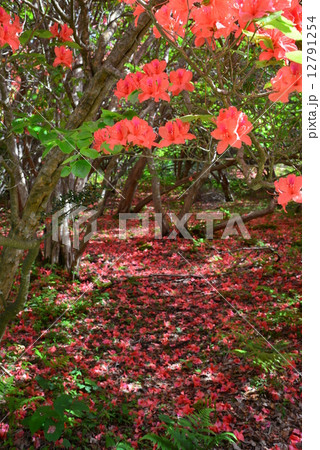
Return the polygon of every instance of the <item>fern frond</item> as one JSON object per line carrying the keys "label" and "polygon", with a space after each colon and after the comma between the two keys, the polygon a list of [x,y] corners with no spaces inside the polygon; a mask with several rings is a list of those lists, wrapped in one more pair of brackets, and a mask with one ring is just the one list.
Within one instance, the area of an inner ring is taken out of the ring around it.
{"label": "fern frond", "polygon": [[161,450],[179,450],[170,440],[162,436],[160,436],[153,434],[148,434],[144,436],[139,440],[149,440],[154,443],[158,445]]}

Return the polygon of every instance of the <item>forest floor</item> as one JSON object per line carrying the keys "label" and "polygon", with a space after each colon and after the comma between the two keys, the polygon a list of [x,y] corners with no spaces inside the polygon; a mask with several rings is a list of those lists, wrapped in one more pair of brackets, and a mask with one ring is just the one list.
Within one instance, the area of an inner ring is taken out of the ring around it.
{"label": "forest floor", "polygon": [[[301,449],[301,357],[301,218],[278,211],[273,214],[246,224],[252,239],[245,240],[240,236],[221,239],[222,232],[210,241],[203,238],[199,225],[193,224],[194,239],[154,239],[153,234],[122,240],[118,239],[118,222],[109,215],[99,221],[97,234],[92,238],[82,261],[79,279],[71,280],[64,272],[44,266],[33,269],[31,291],[26,308],[8,329],[0,351],[1,376],[0,395],[0,448],[64,448],[70,444],[72,448],[106,448],[106,436],[114,435],[135,445],[145,433],[160,430],[159,412],[174,417],[188,415],[206,405],[215,407],[214,432],[231,431],[239,438],[234,449]],[[21,424],[24,417],[29,417],[38,406],[49,405],[63,392],[84,400],[91,410],[81,418],[75,416],[67,420],[62,438],[54,444],[47,444],[42,430],[31,436],[30,431]],[[146,441],[137,448],[153,448]]]}

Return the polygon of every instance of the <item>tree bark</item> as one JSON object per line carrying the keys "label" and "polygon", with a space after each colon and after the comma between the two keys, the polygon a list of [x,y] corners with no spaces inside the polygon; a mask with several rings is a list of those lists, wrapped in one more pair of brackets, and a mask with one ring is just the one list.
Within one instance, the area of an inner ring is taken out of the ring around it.
{"label": "tree bark", "polygon": [[203,184],[210,174],[210,163],[207,163],[196,179],[191,185],[186,192],[186,197],[185,195],[183,205],[178,215],[179,219],[182,219],[183,216],[189,212],[200,189]]}
{"label": "tree bark", "polygon": [[[190,181],[190,177],[189,176],[179,180],[172,186],[166,189],[162,188],[161,189],[161,196],[168,193],[172,191],[178,187],[183,185],[189,182]],[[149,195],[138,203],[133,210],[134,214],[140,212],[142,208],[152,201],[153,197],[152,193],[151,195]],[[193,177],[197,177],[201,173],[196,173],[198,174],[193,174]]]}
{"label": "tree bark", "polygon": [[130,172],[124,186],[122,193],[122,197],[120,201],[117,213],[126,213],[130,212],[131,207],[134,196],[140,179],[143,173],[145,167],[147,163],[147,159],[145,156],[141,156],[136,162]]}
{"label": "tree bark", "polygon": [[148,165],[150,173],[152,177],[152,194],[153,200],[154,210],[156,214],[161,214],[161,236],[170,234],[170,226],[168,221],[163,211],[161,199],[161,192],[160,181],[156,169],[154,161],[151,150],[148,150],[147,155],[148,153]]}

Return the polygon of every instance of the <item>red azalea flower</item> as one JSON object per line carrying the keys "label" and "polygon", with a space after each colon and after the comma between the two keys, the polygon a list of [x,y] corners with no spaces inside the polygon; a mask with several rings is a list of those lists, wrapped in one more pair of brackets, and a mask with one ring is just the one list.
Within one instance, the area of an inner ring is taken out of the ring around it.
{"label": "red azalea flower", "polygon": [[11,20],[11,19],[10,15],[3,9],[5,8],[0,7],[0,24],[9,24]]}
{"label": "red azalea flower", "polygon": [[274,102],[281,101],[279,102],[287,103],[289,100],[289,94],[295,91],[302,92],[302,65],[297,63],[292,62],[289,66],[282,67],[277,73],[275,77],[271,79],[271,82],[274,92],[269,95],[269,99]]}
{"label": "red azalea flower", "polygon": [[122,120],[121,120],[112,126],[108,127],[106,127],[109,133],[109,136],[106,141],[110,146],[110,149],[113,150],[116,144],[117,145],[123,145],[123,146],[127,145],[128,139],[128,134],[129,132],[127,124],[128,121],[126,119]]}
{"label": "red azalea flower", "polygon": [[163,74],[167,64],[165,60],[160,61],[157,59],[155,59],[148,63],[143,66],[143,70],[147,75],[151,76],[156,75]]}
{"label": "red azalea flower", "polygon": [[154,142],[156,135],[152,128],[146,121],[135,116],[131,121],[127,120],[128,132],[128,142],[138,146],[150,148],[156,144]]}
{"label": "red azalea flower", "polygon": [[[285,35],[280,31],[276,29],[266,29],[259,33],[259,35],[267,37],[267,41],[261,40],[259,44],[264,51],[259,55],[259,60],[269,60],[273,57],[278,60],[285,59],[285,55],[287,52],[296,51],[297,47],[294,40],[290,38]],[[269,43],[269,39],[271,42]]]}
{"label": "red azalea flower", "polygon": [[106,142],[109,136],[109,134],[108,127],[106,127],[102,129],[98,129],[95,133],[94,131],[94,141],[93,148],[97,150],[97,151],[101,151],[101,150],[105,153],[108,154],[110,153],[106,150],[101,148],[102,144]]}
{"label": "red azalea flower", "polygon": [[[165,4],[155,13],[155,17],[159,25],[161,25],[167,38],[171,40],[176,40],[177,36],[184,37],[185,33],[185,29],[182,22],[180,12],[175,12],[171,9],[170,4]],[[153,29],[154,35],[156,38],[160,38],[161,34],[155,26]]]}
{"label": "red azalea flower", "polygon": [[165,126],[159,128],[159,134],[163,139],[158,145],[159,148],[166,147],[173,144],[184,144],[186,139],[192,140],[196,138],[196,136],[188,132],[190,127],[190,123],[183,123],[179,118],[174,122],[167,122]]}
{"label": "red azalea flower", "polygon": [[138,21],[141,14],[145,12],[145,8],[139,4],[138,4],[134,10],[133,14],[135,18],[135,26],[137,26]]}
{"label": "red azalea flower", "polygon": [[55,47],[54,52],[55,50],[56,57],[54,61],[53,66],[55,67],[59,65],[64,65],[72,69],[72,51],[68,49],[64,46],[60,47]]}
{"label": "red azalea flower", "polygon": [[52,37],[58,38],[59,36],[59,25],[57,22],[49,28],[49,30],[52,34],[53,35]]}
{"label": "red azalea flower", "polygon": [[13,53],[19,48],[20,44],[19,39],[17,35],[22,32],[22,28],[18,17],[17,15],[11,24],[11,18],[1,7],[0,14],[0,48],[6,44],[11,46]]}
{"label": "red azalea flower", "polygon": [[219,115],[215,121],[217,125],[217,129],[210,133],[212,136],[220,141],[217,147],[217,153],[220,154],[224,152],[229,146],[237,148],[241,148],[241,141],[251,146],[252,142],[248,134],[252,129],[252,125],[245,114],[234,107],[228,107],[230,108],[220,110]]}
{"label": "red azalea flower", "polygon": [[299,0],[292,0],[291,6],[287,8],[284,8],[284,11],[283,16],[287,18],[293,22],[298,30],[298,31],[302,32],[302,7],[299,2]]}
{"label": "red azalea flower", "polygon": [[244,28],[246,24],[254,19],[260,18],[266,15],[266,13],[271,12],[274,10],[273,4],[273,0],[243,0],[240,5],[239,12],[239,23],[241,28]]}
{"label": "red azalea flower", "polygon": [[136,90],[136,87],[132,79],[132,77],[128,76],[125,77],[125,78],[118,81],[116,86],[116,90],[114,92],[115,96],[119,97],[117,98],[119,99],[124,98],[127,100],[129,95],[135,90]]}
{"label": "red azalea flower", "polygon": [[283,208],[286,212],[286,206],[290,201],[294,201],[298,203],[302,203],[302,194],[301,190],[302,186],[302,176],[298,176],[291,174],[286,177],[281,178],[277,181],[274,182],[275,188],[277,193],[279,193],[278,202]]}
{"label": "red azalea flower", "polygon": [[124,79],[118,81],[116,87],[116,89],[114,93],[119,99],[124,97],[127,101],[129,95],[136,90],[139,90],[141,85],[142,80],[146,78],[145,74],[141,72],[137,72],[135,73],[131,73],[127,75]]}
{"label": "red azalea flower", "polygon": [[153,75],[155,76],[146,77],[141,84],[142,93],[138,97],[140,103],[152,97],[157,103],[161,99],[170,102],[170,97],[166,91],[169,87],[169,83],[167,75],[164,72],[163,74]]}
{"label": "red azalea flower", "polygon": [[190,82],[192,78],[192,72],[181,68],[175,71],[171,71],[169,77],[170,77],[170,81],[172,84],[169,88],[169,92],[170,90],[175,97],[177,95],[184,90],[193,92],[192,91],[194,90],[194,86]]}
{"label": "red azalea flower", "polygon": [[68,41],[72,42],[72,39],[70,38],[73,33],[73,29],[69,28],[67,24],[63,24],[61,27],[61,31],[59,33],[59,25],[60,24],[56,23],[48,29],[52,33],[53,37],[57,38],[64,42]]}
{"label": "red azalea flower", "polygon": [[73,30],[70,28],[69,28],[67,24],[63,24],[61,28],[61,30],[59,34],[59,37],[63,42],[70,41],[72,42],[71,35],[73,34]]}

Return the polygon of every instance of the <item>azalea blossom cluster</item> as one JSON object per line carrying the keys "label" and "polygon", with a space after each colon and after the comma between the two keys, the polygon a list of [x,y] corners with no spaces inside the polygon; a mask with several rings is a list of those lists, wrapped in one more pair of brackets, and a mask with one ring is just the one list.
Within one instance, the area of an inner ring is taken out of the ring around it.
{"label": "azalea blossom cluster", "polygon": [[[61,46],[54,49],[56,57],[53,64],[54,67],[61,65],[65,66],[72,69],[72,62],[73,58],[72,55],[72,51],[65,46]],[[71,36],[73,33],[73,29],[69,28],[67,24],[62,25],[59,32],[59,24],[55,23],[49,30],[52,34],[52,38],[56,38],[63,42],[72,42]]]}
{"label": "azalea blossom cluster", "polygon": [[294,40],[285,35],[280,31],[276,29],[261,29],[258,33],[258,37],[261,36],[261,40],[259,43],[260,47],[264,50],[260,55],[259,58],[260,61],[265,60],[269,60],[273,58],[277,60],[287,60],[286,53],[298,50]]}
{"label": "azalea blossom cluster", "polygon": [[19,18],[16,14],[14,21],[11,17],[4,9],[5,8],[0,7],[0,48],[7,44],[10,46],[13,52],[17,51],[20,45],[20,40],[19,42],[18,34],[22,32],[22,27]]}
{"label": "azalea blossom cluster", "polygon": [[54,25],[49,28],[49,30],[52,34],[52,38],[57,38],[63,42],[68,42],[66,41],[72,42],[71,36],[73,33],[73,29],[69,28],[67,24],[63,24],[59,32],[59,25],[60,24],[56,23]]}
{"label": "azalea blossom cluster", "polygon": [[271,79],[271,84],[273,88],[273,92],[269,95],[269,99],[275,102],[280,101],[286,104],[289,100],[289,94],[295,91],[302,92],[302,65],[297,63],[291,62],[290,65],[285,66],[280,69],[279,70],[274,78]]}
{"label": "azalea blossom cluster", "polygon": [[274,182],[276,192],[279,194],[278,198],[278,202],[283,208],[286,213],[286,206],[291,200],[298,203],[302,203],[302,191],[301,193],[302,185],[302,176],[298,176],[291,174],[286,177],[281,178],[277,181]]}
{"label": "azalea blossom cluster", "polygon": [[217,153],[221,154],[230,146],[240,149],[243,142],[248,145],[252,144],[251,138],[247,135],[252,129],[252,124],[248,119],[246,114],[240,111],[235,107],[232,106],[227,109],[220,110],[218,117],[213,119],[213,122],[218,126],[211,134],[215,139],[220,140],[217,147]]}
{"label": "azalea blossom cluster", "polygon": [[[135,145],[151,148],[155,143],[156,134],[146,121],[135,116],[132,120],[125,119],[121,120],[112,126],[106,126],[105,128],[97,130],[94,134],[94,143],[93,147],[98,151],[101,151],[101,146],[106,142],[112,151],[116,145],[120,145],[125,146],[131,143]],[[105,153],[110,153],[103,148],[102,148]]]}
{"label": "azalea blossom cluster", "polygon": [[[298,31],[302,31],[302,8],[298,0],[203,0],[199,2],[195,0],[169,0],[154,13],[159,29],[155,25],[154,34],[158,39],[162,34],[172,41],[180,37],[184,37],[187,24],[192,21],[191,31],[195,37],[195,44],[198,48],[206,43],[215,49],[215,40],[222,37],[227,38],[232,32],[237,37],[244,30],[256,32],[253,22],[271,13],[282,11],[282,15],[291,21]],[[294,40],[287,36],[279,30],[275,29],[259,28],[257,35],[262,37],[258,42],[263,51],[259,57],[259,61],[267,61],[273,58],[284,61],[287,67],[289,62],[286,56],[287,53],[298,50]],[[286,85],[285,90],[279,89],[279,82],[276,87],[275,93],[280,95],[270,94],[269,98],[273,101],[283,101],[286,97],[285,93],[289,93],[296,91],[300,92],[298,80],[301,76],[296,69],[290,88]],[[122,0],[135,8],[134,14],[137,21],[144,8],[133,0]],[[280,70],[275,78],[271,82],[273,88],[275,82],[285,74],[289,74],[289,70]],[[150,85],[150,90],[155,89]]]}
{"label": "azalea blossom cluster", "polygon": [[114,92],[118,99],[124,98],[128,100],[129,95],[136,91],[140,91],[138,97],[139,103],[152,98],[158,103],[161,99],[169,102],[170,100],[169,92],[171,92],[174,97],[184,90],[192,92],[195,88],[191,82],[192,78],[192,72],[182,68],[172,71],[168,75],[165,71],[167,64],[165,60],[160,61],[156,59],[144,65],[141,71],[128,74],[125,78],[118,81],[115,92]]}
{"label": "azalea blossom cluster", "polygon": [[97,130],[94,134],[94,141],[93,148],[108,154],[109,152],[102,144],[107,144],[111,150],[114,150],[115,146],[118,145],[126,146],[131,144],[151,149],[153,146],[158,147],[165,147],[174,144],[184,144],[186,139],[194,139],[197,137],[192,134],[188,133],[190,125],[189,123],[184,123],[178,119],[174,122],[167,122],[165,126],[159,128],[159,136],[164,139],[159,143],[155,142],[157,136],[152,127],[144,120],[134,116],[131,120],[125,119],[121,120],[112,126],[106,126],[105,128]]}
{"label": "azalea blossom cluster", "polygon": [[[279,11],[283,11],[283,15],[294,23],[297,29],[301,30],[302,22],[302,10],[299,0],[203,0],[199,2],[195,0],[170,0],[155,12],[155,17],[164,34],[170,39],[174,40],[178,37],[184,37],[185,33],[185,28],[189,20],[193,20],[193,25],[191,31],[195,36],[195,46],[201,46],[206,42],[214,47],[214,40],[223,37],[227,38],[232,33],[239,35],[249,22],[261,18],[269,13]],[[124,2],[135,8],[134,14],[136,18],[136,23],[141,13],[144,12],[144,8],[139,4],[132,0],[124,0]],[[154,27],[154,33],[157,38],[162,36],[157,27]]]}
{"label": "azalea blossom cluster", "polygon": [[258,36],[261,36],[260,46],[264,51],[260,54],[259,59],[261,61],[267,61],[273,58],[277,60],[284,60],[286,65],[279,69],[275,77],[270,80],[273,90],[273,92],[269,95],[269,99],[274,102],[281,102],[285,103],[289,101],[289,94],[296,91],[301,93],[302,89],[302,65],[297,63],[291,62],[287,59],[286,54],[298,50],[294,40],[284,35],[281,31],[274,29],[263,29],[259,31]]}

